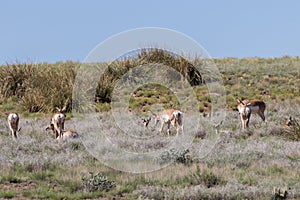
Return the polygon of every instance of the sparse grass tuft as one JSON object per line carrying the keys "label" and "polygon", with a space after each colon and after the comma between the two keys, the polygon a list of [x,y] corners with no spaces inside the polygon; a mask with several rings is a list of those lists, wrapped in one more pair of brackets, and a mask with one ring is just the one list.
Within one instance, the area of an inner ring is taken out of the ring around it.
{"label": "sparse grass tuft", "polygon": [[15,197],[16,195],[16,191],[14,190],[10,190],[8,191],[0,191],[0,198],[7,199],[11,199]]}
{"label": "sparse grass tuft", "polygon": [[212,172],[207,170],[203,170],[202,173],[199,166],[197,166],[196,172],[192,174],[190,178],[191,180],[191,184],[196,185],[202,184],[209,188],[213,187],[217,185],[226,185],[227,182],[221,177],[216,175]]}

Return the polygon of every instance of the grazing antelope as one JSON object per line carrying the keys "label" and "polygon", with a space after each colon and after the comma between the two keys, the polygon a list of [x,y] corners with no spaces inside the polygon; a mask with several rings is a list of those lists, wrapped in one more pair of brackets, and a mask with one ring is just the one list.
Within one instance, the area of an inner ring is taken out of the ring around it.
{"label": "grazing antelope", "polygon": [[8,116],[7,120],[8,122],[9,128],[14,139],[15,138],[16,140],[17,136],[17,132],[21,130],[19,128],[18,130],[19,121],[19,117],[17,113],[10,113]]}
{"label": "grazing antelope", "polygon": [[164,110],[157,114],[157,115],[153,113],[156,117],[155,118],[155,127],[160,120],[161,122],[161,127],[159,131],[161,135],[165,124],[167,124],[168,127],[167,132],[169,136],[170,134],[170,125],[171,123],[173,127],[176,128],[177,134],[178,136],[179,130],[180,129],[181,129],[183,133],[183,114],[181,111],[172,109],[166,109],[168,110]]}
{"label": "grazing antelope", "polygon": [[[77,138],[79,136],[77,132],[72,130],[62,130],[62,140],[65,140],[71,138]],[[54,124],[51,123],[47,128],[46,126],[46,130],[52,130],[55,135],[55,131]],[[57,136],[56,139],[59,140],[61,139],[60,136]]]}
{"label": "grazing antelope", "polygon": [[251,110],[248,106],[248,104],[246,104],[242,101],[240,101],[238,100],[239,103],[237,107],[238,109],[239,114],[240,114],[242,125],[242,129],[244,129],[244,130],[249,128],[249,123],[251,114]]}

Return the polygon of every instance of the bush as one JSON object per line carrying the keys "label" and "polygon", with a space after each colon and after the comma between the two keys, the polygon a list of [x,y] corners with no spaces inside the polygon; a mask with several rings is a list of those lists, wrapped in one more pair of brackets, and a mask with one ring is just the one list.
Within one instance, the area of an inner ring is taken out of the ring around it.
{"label": "bush", "polygon": [[91,192],[100,191],[104,191],[108,192],[109,191],[116,186],[115,182],[110,180],[105,176],[100,173],[97,173],[95,176],[91,171],[89,177],[83,177],[82,180],[83,189],[86,191]]}
{"label": "bush", "polygon": [[191,183],[195,185],[202,184],[206,186],[208,188],[210,188],[217,185],[225,185],[226,183],[226,182],[223,178],[219,177],[213,173],[206,170],[205,169],[202,173],[199,167],[198,165],[196,171],[196,172],[191,175]]}
{"label": "bush", "polygon": [[164,164],[171,162],[173,162],[185,164],[191,164],[192,162],[192,160],[189,154],[188,155],[189,151],[188,149],[182,150],[170,149],[172,150],[166,151],[160,155],[159,160],[159,162],[161,165]]}

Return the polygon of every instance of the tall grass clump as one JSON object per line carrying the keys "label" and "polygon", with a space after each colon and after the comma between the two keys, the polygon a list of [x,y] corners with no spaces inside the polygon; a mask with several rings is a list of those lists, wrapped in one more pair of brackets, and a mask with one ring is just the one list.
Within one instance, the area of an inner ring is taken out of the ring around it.
{"label": "tall grass clump", "polygon": [[66,62],[67,63],[46,64],[48,63],[34,64],[9,64],[0,68],[0,97],[5,98],[16,96],[19,100],[17,103],[22,105],[24,109],[29,112],[52,112],[57,107],[61,107],[65,102],[67,98],[72,99],[73,84],[76,76],[76,69],[79,65],[78,63]]}
{"label": "tall grass clump", "polygon": [[[80,63],[69,62],[61,63],[54,63],[56,64],[41,63],[37,64],[29,63],[20,64],[22,63],[8,64],[0,68],[0,97],[5,98],[16,96],[19,100],[17,103],[22,105],[27,112],[51,112],[57,107],[61,107],[68,98],[71,99],[78,66],[89,67],[86,65],[80,65]],[[182,57],[160,49],[151,48],[149,49],[144,49],[134,52],[135,56],[128,58],[116,60],[110,63],[105,64],[105,70],[103,74],[99,79],[96,91],[93,91],[96,103],[111,103],[112,93],[118,80],[120,80],[129,70],[141,65],[150,64],[161,64],[174,69],[180,73],[183,77],[187,79],[192,86],[199,85],[203,83],[202,77],[199,71],[195,68],[191,62]],[[96,63],[97,66],[104,67],[100,63]],[[71,102],[69,102],[67,107],[70,109]],[[152,98],[152,95],[148,94],[148,98]]]}
{"label": "tall grass clump", "polygon": [[96,100],[99,102],[110,102],[111,98],[111,95],[117,80],[118,80],[127,72],[135,67],[142,65],[155,63],[162,64],[168,67],[171,67],[180,73],[184,77],[187,79],[192,86],[199,85],[203,83],[202,77],[200,73],[192,64],[192,63],[182,57],[160,49],[151,48],[149,49],[143,49],[139,52],[138,52],[136,56],[122,60],[117,60],[109,64],[106,70],[103,75],[100,79],[96,94]]}
{"label": "tall grass clump", "polygon": [[26,81],[31,79],[31,78],[36,72],[36,65],[32,64],[26,64],[15,63],[17,64],[13,64],[0,67],[0,96],[6,98],[14,96],[16,96],[20,98],[24,96],[26,89]]}
{"label": "tall grass clump", "polygon": [[192,86],[200,85],[205,82],[204,81],[202,76],[195,66],[194,66],[192,62],[189,61],[181,56],[172,54],[171,52],[168,52],[164,50],[152,48],[153,49],[143,49],[139,55],[138,53],[138,58],[139,64],[158,63],[163,64],[169,67],[172,67],[177,71],[185,78],[186,78],[191,85]]}
{"label": "tall grass clump", "polygon": [[26,81],[26,90],[25,94],[22,98],[22,103],[25,108],[31,112],[46,111],[46,112],[53,111],[55,107],[60,107],[65,104],[66,99],[72,99],[72,94],[73,86],[76,74],[74,63],[59,63],[56,65],[48,66],[50,65],[42,65],[38,67],[39,73],[35,73],[33,79]]}
{"label": "tall grass clump", "polygon": [[[109,105],[99,106],[96,104],[106,104],[111,102],[113,92],[118,81],[122,79],[126,73],[133,83],[143,78],[143,74],[136,74],[131,78],[130,75],[134,68],[151,64],[159,66],[165,66],[179,73],[170,75],[172,79],[176,81],[184,79],[188,81],[196,94],[199,102],[199,110],[202,112],[211,110],[210,107],[214,100],[209,92],[219,95],[223,92],[222,87],[209,91],[205,84],[217,81],[225,86],[226,92],[226,103],[229,110],[234,110],[236,106],[235,98],[261,99],[267,102],[273,101],[282,102],[288,99],[294,99],[300,103],[299,92],[300,82],[294,80],[299,80],[300,76],[299,72],[300,60],[298,57],[287,57],[268,59],[253,58],[237,59],[232,58],[222,59],[206,59],[198,58],[186,59],[182,56],[163,50],[155,48],[148,48],[134,51],[110,63],[98,63],[92,64],[104,70],[101,77],[96,77],[96,86],[89,91],[92,96],[92,104],[91,108],[102,111],[110,110]],[[17,101],[13,101],[17,106],[21,105],[27,112],[48,112],[52,111],[57,107],[61,107],[67,98],[71,99],[75,80],[78,67],[88,68],[88,66],[79,63],[71,62],[61,62],[56,64],[40,63],[36,64],[30,63],[22,63],[9,64],[0,67],[0,100],[5,99],[17,99]],[[147,91],[135,96],[131,101],[132,105],[142,110],[146,110],[155,102],[161,103],[173,107],[177,105],[172,99],[168,98],[169,94],[164,93],[165,88],[149,85],[138,88],[142,91]],[[67,107],[70,111],[71,103],[80,108],[80,102],[70,102]],[[91,66],[91,75],[95,75],[97,69]],[[136,94],[137,90],[132,93]]]}

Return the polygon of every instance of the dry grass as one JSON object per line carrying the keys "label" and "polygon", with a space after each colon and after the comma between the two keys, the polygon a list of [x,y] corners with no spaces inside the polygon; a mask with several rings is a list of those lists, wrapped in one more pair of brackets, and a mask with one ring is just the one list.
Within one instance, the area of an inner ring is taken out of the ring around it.
{"label": "dry grass", "polygon": [[[1,152],[6,152],[0,155],[2,173],[0,183],[0,188],[7,192],[2,195],[11,195],[15,197],[25,196],[39,198],[47,197],[47,192],[40,193],[34,192],[50,187],[54,187],[57,194],[56,198],[67,195],[71,198],[78,198],[79,193],[96,197],[105,196],[110,197],[122,194],[128,198],[139,198],[195,199],[268,199],[272,197],[273,187],[288,187],[288,198],[295,199],[300,197],[299,189],[300,175],[300,159],[299,142],[286,140],[272,134],[271,130],[281,125],[280,117],[292,112],[298,117],[300,106],[291,108],[292,102],[286,102],[286,104],[272,104],[268,106],[277,106],[277,113],[269,113],[267,123],[260,123],[258,116],[252,118],[250,125],[252,136],[245,135],[240,131],[238,114],[229,111],[226,118],[220,129],[220,136],[205,157],[201,151],[205,150],[203,144],[210,141],[209,134],[213,134],[214,130],[210,128],[208,119],[202,118],[203,122],[207,127],[203,127],[207,134],[203,139],[196,138],[189,148],[189,155],[193,162],[188,165],[175,163],[153,172],[142,174],[135,174],[120,172],[104,166],[102,163],[92,158],[82,143],[94,130],[84,118],[74,117],[66,122],[67,128],[78,130],[82,138],[60,144],[44,131],[44,127],[48,122],[48,118],[40,119],[25,119],[21,120],[22,131],[18,141],[14,141],[8,134],[8,129],[5,121],[1,121],[0,127],[2,131],[0,137]],[[107,193],[82,193],[81,178],[90,172],[100,172],[116,183],[116,188]],[[114,122],[108,118],[109,114],[99,114],[97,120],[103,133],[112,139],[122,136],[122,132],[114,129]],[[147,149],[162,148],[158,143],[162,136],[155,136],[159,139],[150,143],[142,143],[127,150],[140,152],[144,144]],[[29,186],[28,192],[20,191],[8,193],[11,189],[3,186],[7,184],[24,184]],[[131,140],[116,139],[115,142],[131,144]],[[105,147],[102,153],[109,155],[109,147]],[[149,130],[148,134],[157,134],[157,130]],[[69,186],[72,190],[66,190]]]}
{"label": "dry grass", "polygon": [[[184,117],[186,127],[193,127],[186,132],[187,138],[179,136],[179,141],[171,153],[170,162],[164,163],[158,162],[175,136],[160,136],[150,123],[150,129],[145,131],[139,121],[150,107],[158,102],[168,107],[181,106],[166,88],[158,89],[152,85],[137,89],[129,103],[134,108],[129,117],[118,115],[122,120],[117,127],[110,111],[110,101],[112,85],[98,89],[95,101],[106,103],[96,106],[109,112],[85,116],[81,114],[68,113],[66,128],[77,130],[82,137],[58,144],[51,134],[44,131],[55,107],[63,105],[67,97],[72,96],[71,90],[79,63],[58,63],[54,65],[43,64],[9,65],[0,69],[1,112],[16,110],[20,113],[22,130],[16,142],[10,137],[5,117],[0,119],[0,125],[0,198],[71,199],[98,198],[155,199],[275,199],[274,188],[287,188],[287,199],[300,199],[300,142],[287,132],[283,134],[280,128],[285,122],[285,118],[291,116],[300,120],[299,77],[300,58],[283,57],[274,59],[232,59],[214,60],[220,70],[226,91],[227,108],[226,117],[216,134],[215,125],[208,117],[202,117],[202,112],[196,127],[194,118]],[[197,83],[207,82],[211,73],[201,60],[194,61],[204,70],[201,75],[193,72],[191,64],[180,58],[171,59],[168,54],[163,56],[157,51],[143,53],[135,59],[115,62],[109,67],[110,72],[101,79],[103,84],[108,80],[115,81],[135,64],[148,63],[153,57],[165,64],[174,64],[185,77],[191,72],[195,85],[194,89],[199,103],[197,111],[209,112],[213,101],[206,86]],[[242,97],[262,99],[267,103],[266,123],[257,116],[251,116],[249,133],[242,131],[238,114],[235,110],[235,97]],[[117,184],[110,192],[83,192],[82,178],[87,176],[89,172],[100,173]],[[111,144],[115,144],[123,150],[135,154],[146,154],[157,150],[152,163],[145,163],[137,157],[133,159],[130,154],[113,154]],[[136,170],[147,169],[148,173],[135,174],[118,171],[107,166],[130,171],[132,164]],[[96,143],[108,138],[111,143]],[[60,77],[61,83],[53,81],[55,77]],[[27,112],[39,111],[38,116]],[[210,79],[218,80],[217,76]],[[49,86],[54,89],[49,91]],[[95,152],[91,154],[93,147]],[[93,156],[101,159],[97,160]]]}
{"label": "dry grass", "polygon": [[[76,69],[79,65],[79,63],[74,63],[69,62],[65,63],[58,63],[53,65],[44,63],[40,64],[14,64],[0,67],[0,95],[1,99],[4,99],[12,97],[17,97],[15,104],[23,106],[23,111],[34,112],[51,112],[55,110],[55,107],[61,106],[67,98],[72,99],[72,92],[74,81],[76,74]],[[70,110],[69,105],[67,110]]]}

